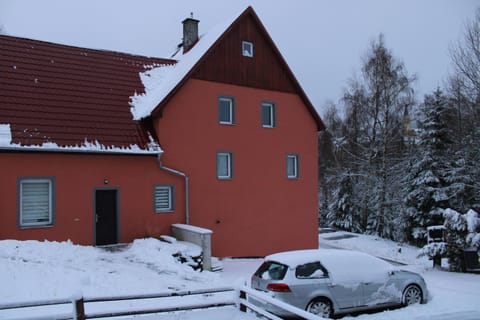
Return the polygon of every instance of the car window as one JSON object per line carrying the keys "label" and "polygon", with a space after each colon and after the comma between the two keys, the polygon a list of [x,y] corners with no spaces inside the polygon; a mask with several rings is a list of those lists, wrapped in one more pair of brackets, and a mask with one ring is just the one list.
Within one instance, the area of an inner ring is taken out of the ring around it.
{"label": "car window", "polygon": [[256,272],[255,275],[256,276],[266,280],[281,280],[284,278],[285,274],[288,269],[288,267],[282,264],[275,262],[269,261],[265,261],[259,268]]}
{"label": "car window", "polygon": [[300,279],[316,278],[320,278],[328,276],[328,273],[326,269],[318,262],[312,262],[314,263],[309,263],[298,266],[295,271],[295,276]]}

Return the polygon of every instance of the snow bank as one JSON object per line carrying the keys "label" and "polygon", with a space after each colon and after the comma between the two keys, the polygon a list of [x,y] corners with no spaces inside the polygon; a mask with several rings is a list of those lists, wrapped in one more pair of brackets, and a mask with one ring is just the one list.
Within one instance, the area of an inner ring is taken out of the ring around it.
{"label": "snow bank", "polygon": [[336,231],[338,232],[320,234],[319,238],[320,248],[328,245],[365,252],[377,257],[385,258],[407,264],[426,266],[431,266],[431,261],[430,263],[427,256],[419,257],[419,248],[405,244],[398,243],[387,239],[383,239],[374,235],[361,235],[343,231]]}
{"label": "snow bank", "polygon": [[49,299],[64,299],[81,294],[85,297],[111,296],[155,293],[180,290],[210,288],[217,283],[219,287],[225,285],[220,282],[218,274],[194,271],[188,266],[177,261],[172,255],[182,249],[175,245],[150,238],[136,240],[122,250],[113,252],[94,247],[76,245],[68,241],[64,242],[0,240],[0,276],[0,283],[0,301],[4,303],[34,301]]}

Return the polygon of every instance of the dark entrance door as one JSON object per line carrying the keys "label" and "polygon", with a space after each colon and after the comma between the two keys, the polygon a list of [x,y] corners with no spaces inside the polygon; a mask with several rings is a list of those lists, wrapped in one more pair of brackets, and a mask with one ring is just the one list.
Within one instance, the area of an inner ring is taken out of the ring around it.
{"label": "dark entrance door", "polygon": [[105,245],[117,243],[117,190],[95,190],[95,228],[96,232],[95,237],[95,245]]}

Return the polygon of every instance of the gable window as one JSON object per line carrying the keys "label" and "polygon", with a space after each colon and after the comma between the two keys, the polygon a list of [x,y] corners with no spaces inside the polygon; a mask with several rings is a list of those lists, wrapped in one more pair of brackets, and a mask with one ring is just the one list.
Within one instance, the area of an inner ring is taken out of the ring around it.
{"label": "gable window", "polygon": [[173,186],[169,185],[156,185],[154,188],[154,205],[155,213],[170,212],[174,211],[173,190]]}
{"label": "gable window", "polygon": [[273,103],[267,102],[262,102],[261,107],[261,109],[262,127],[269,128],[274,128],[276,125],[276,119],[275,121],[276,115],[275,110],[275,106]]}
{"label": "gable window", "polygon": [[19,197],[19,204],[18,208],[19,212],[19,227],[32,227],[51,226],[54,222],[54,178],[20,178],[18,183]]}
{"label": "gable window", "polygon": [[242,41],[242,55],[246,57],[253,57],[254,55],[254,46],[252,42],[246,41]]}
{"label": "gable window", "polygon": [[217,178],[220,179],[232,179],[233,176],[232,173],[233,162],[232,157],[232,153],[228,152],[218,152],[217,155]]}
{"label": "gable window", "polygon": [[219,123],[222,124],[234,124],[235,118],[235,109],[234,98],[232,97],[219,97],[218,100],[218,115]]}
{"label": "gable window", "polygon": [[287,172],[287,178],[291,179],[295,179],[299,177],[299,170],[298,155],[294,154],[289,154],[288,153],[286,162]]}

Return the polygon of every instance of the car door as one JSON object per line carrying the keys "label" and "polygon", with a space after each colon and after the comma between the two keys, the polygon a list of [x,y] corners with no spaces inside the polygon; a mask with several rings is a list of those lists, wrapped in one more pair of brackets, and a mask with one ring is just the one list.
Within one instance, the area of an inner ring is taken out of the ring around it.
{"label": "car door", "polygon": [[299,295],[306,296],[310,293],[310,299],[317,296],[326,295],[332,297],[340,309],[349,309],[363,304],[363,299],[362,286],[356,283],[346,283],[337,282],[329,276],[328,270],[319,262],[313,262],[296,267],[296,277],[299,282],[305,282],[309,284],[302,287],[303,292],[299,292]]}
{"label": "car door", "polygon": [[335,301],[340,309],[347,309],[360,307],[364,305],[363,285],[358,282],[348,281],[336,282],[332,280],[328,285],[332,296]]}
{"label": "car door", "polygon": [[292,304],[300,308],[306,308],[309,302],[313,299],[319,296],[329,296],[329,290],[328,286],[329,282],[327,271],[322,267],[318,261],[296,266],[295,273],[291,278],[289,284],[292,294],[290,298],[291,304]]}

